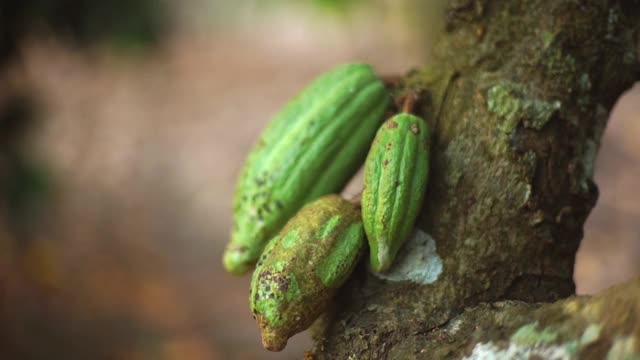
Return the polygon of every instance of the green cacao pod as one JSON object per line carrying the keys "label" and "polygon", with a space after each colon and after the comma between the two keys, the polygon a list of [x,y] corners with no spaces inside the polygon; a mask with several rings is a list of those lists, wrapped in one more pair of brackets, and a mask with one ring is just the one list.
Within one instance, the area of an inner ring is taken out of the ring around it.
{"label": "green cacao pod", "polygon": [[430,134],[427,124],[420,118],[406,113],[401,113],[387,120],[379,129],[369,152],[365,163],[364,188],[362,195],[362,217],[370,248],[370,261],[374,270],[381,272],[388,270],[395,258],[399,249],[410,234],[422,204],[428,178]]}
{"label": "green cacao pod", "polygon": [[335,68],[319,77],[278,113],[264,132],[250,154],[238,182],[234,202],[234,220],[231,238],[224,255],[224,264],[227,270],[234,274],[244,274],[252,268],[266,244],[301,207],[323,195],[340,192],[362,163],[377,129],[382,122],[390,99],[383,83],[368,64],[347,64]]}
{"label": "green cacao pod", "polygon": [[270,351],[282,351],[290,337],[308,328],[318,316],[322,314],[339,287],[344,283],[353,270],[365,244],[365,236],[360,211],[357,206],[336,195],[329,195],[320,198],[304,207],[287,223],[278,236],[271,240],[262,254],[252,277],[250,296],[250,307],[260,329],[263,346]]}

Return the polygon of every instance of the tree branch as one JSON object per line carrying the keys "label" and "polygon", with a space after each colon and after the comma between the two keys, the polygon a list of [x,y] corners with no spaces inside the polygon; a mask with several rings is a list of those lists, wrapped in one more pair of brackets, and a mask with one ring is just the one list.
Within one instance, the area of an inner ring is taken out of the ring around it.
{"label": "tree branch", "polygon": [[[435,358],[419,351],[428,345],[424,336],[459,317],[466,307],[476,306],[472,312],[484,313],[481,303],[508,300],[529,302],[554,301],[574,294],[573,266],[584,223],[597,198],[597,189],[592,180],[594,162],[610,108],[618,97],[640,74],[637,44],[640,20],[639,1],[450,0],[445,9],[445,27],[436,48],[436,64],[407,75],[395,95],[398,100],[408,91],[427,92],[421,115],[434,127],[430,181],[418,227],[428,235],[417,232],[393,271],[385,280],[372,275],[363,264],[341,292],[334,321],[320,330],[316,354],[320,359],[375,358],[382,359]],[[538,306],[506,301],[507,309],[521,310],[526,321]]]}

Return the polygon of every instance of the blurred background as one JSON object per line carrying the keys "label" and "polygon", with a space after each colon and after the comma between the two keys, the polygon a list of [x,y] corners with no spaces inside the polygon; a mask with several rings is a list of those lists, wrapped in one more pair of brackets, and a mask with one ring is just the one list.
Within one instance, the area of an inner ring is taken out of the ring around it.
{"label": "blurred background", "polygon": [[[362,61],[371,63],[383,74],[403,73],[428,61],[430,37],[436,26],[428,14],[437,12],[418,0],[205,1],[100,0],[0,0],[0,359],[298,359],[311,343],[306,333],[293,338],[283,353],[269,353],[261,348],[258,332],[247,306],[248,277],[236,278],[224,273],[220,259],[230,230],[234,183],[246,155],[271,115],[315,75],[342,62]],[[640,175],[640,85],[621,98],[612,115],[598,159],[596,177],[601,197],[588,222],[576,267],[577,292],[587,295],[640,274],[640,195],[635,188]],[[357,181],[349,189],[359,191]]]}

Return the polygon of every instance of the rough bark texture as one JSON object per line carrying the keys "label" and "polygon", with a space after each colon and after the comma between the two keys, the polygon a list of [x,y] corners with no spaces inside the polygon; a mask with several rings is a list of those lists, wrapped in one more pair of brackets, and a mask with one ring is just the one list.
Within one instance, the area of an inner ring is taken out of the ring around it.
{"label": "rough bark texture", "polygon": [[[474,343],[489,340],[508,340],[516,328],[552,313],[571,302],[545,306],[533,303],[554,301],[574,294],[573,267],[585,220],[596,201],[598,192],[592,180],[593,165],[610,108],[621,93],[639,78],[639,55],[640,1],[576,0],[451,0],[445,5],[443,33],[436,47],[436,65],[408,74],[397,93],[398,99],[407,91],[423,90],[427,100],[419,111],[434,127],[431,175],[419,227],[435,240],[436,250],[411,265],[418,268],[438,257],[442,271],[428,281],[382,281],[361,265],[339,295],[334,318],[318,328],[315,356],[321,359],[426,359],[464,356],[472,351]],[[471,329],[472,337],[445,335],[454,320],[465,326],[480,320],[483,330]],[[545,332],[533,326],[522,331]],[[631,293],[638,296],[638,283]],[[493,301],[495,305],[478,305]]]}

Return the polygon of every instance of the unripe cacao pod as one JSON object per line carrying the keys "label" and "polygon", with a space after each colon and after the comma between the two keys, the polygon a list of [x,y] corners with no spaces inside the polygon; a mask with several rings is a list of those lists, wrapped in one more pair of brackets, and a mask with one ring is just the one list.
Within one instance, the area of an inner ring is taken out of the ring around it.
{"label": "unripe cacao pod", "polygon": [[234,218],[231,239],[224,254],[224,264],[227,270],[234,274],[244,274],[252,268],[266,244],[301,207],[323,195],[340,192],[362,163],[377,129],[382,122],[390,99],[383,83],[368,64],[347,64],[335,68],[320,76],[275,116],[249,155],[237,185],[234,202]]}
{"label": "unripe cacao pod", "polygon": [[354,269],[365,243],[360,211],[357,206],[335,195],[329,195],[320,198],[304,207],[287,223],[278,236],[271,240],[262,254],[252,277],[250,296],[250,306],[261,333],[263,346],[270,351],[282,351],[290,337],[308,328],[318,316],[322,314],[340,286],[344,283]]}
{"label": "unripe cacao pod", "polygon": [[369,152],[365,163],[364,186],[362,197],[362,217],[370,249],[370,262],[373,269],[379,272],[383,272],[389,269],[402,245],[411,233],[422,204],[428,178],[430,134],[427,124],[420,118],[410,114],[402,113],[387,120],[379,129]]}

